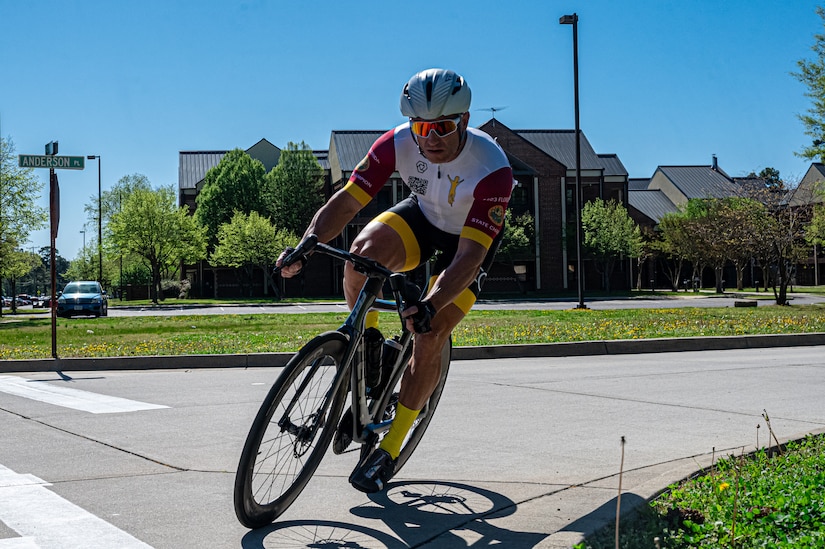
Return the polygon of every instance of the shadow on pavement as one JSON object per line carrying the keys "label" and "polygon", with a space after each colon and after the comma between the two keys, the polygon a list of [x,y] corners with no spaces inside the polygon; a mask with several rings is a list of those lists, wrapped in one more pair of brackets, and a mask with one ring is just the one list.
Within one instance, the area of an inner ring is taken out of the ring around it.
{"label": "shadow on pavement", "polygon": [[487,521],[516,513],[517,506],[512,500],[498,493],[462,483],[417,481],[413,482],[392,483],[381,493],[370,495],[371,502],[351,509],[353,515],[376,522],[375,527],[326,521],[289,521],[252,531],[242,539],[243,549],[268,549],[292,547],[321,548],[405,548],[431,545],[441,548],[494,547],[502,549],[535,547],[547,535],[502,529]]}
{"label": "shadow on pavement", "polygon": [[[591,534],[608,524],[615,525],[617,498],[613,498],[593,511],[565,526],[560,531],[583,533],[586,536]],[[633,493],[628,492],[621,495],[621,518],[627,517],[629,513],[643,505],[647,504],[646,499]]]}

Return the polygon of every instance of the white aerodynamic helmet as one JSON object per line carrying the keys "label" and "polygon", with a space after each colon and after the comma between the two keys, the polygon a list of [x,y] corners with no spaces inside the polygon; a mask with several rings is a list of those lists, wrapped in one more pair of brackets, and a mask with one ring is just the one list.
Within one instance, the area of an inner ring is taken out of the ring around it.
{"label": "white aerodynamic helmet", "polygon": [[468,111],[471,103],[471,91],[464,78],[450,70],[440,69],[427,69],[414,75],[404,87],[400,99],[400,109],[403,115],[410,118],[419,118],[427,120],[432,120],[443,116],[463,113]]}

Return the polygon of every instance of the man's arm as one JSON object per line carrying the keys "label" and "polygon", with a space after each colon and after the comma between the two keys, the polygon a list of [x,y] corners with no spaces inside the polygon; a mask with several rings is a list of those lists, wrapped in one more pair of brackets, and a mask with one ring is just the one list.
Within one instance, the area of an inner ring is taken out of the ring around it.
{"label": "man's arm", "polygon": [[328,242],[340,234],[347,225],[364,206],[351,194],[342,189],[332,196],[329,201],[318,210],[304,233],[304,237],[311,234],[317,235],[320,242]]}
{"label": "man's arm", "polygon": [[[318,237],[318,241],[326,243],[336,237],[363,207],[350,193],[342,189],[332,196],[329,201],[318,210],[304,233],[304,239],[309,235],[314,234]],[[299,274],[304,265],[300,261],[281,269],[280,273],[283,278],[291,278]],[[287,252],[283,252],[276,262],[276,266],[282,267],[282,261]]]}

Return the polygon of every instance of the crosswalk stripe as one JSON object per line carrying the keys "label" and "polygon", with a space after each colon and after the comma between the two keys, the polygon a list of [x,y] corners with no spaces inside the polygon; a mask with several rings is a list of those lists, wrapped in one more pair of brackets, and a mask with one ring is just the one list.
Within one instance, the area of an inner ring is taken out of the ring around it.
{"label": "crosswalk stripe", "polygon": [[94,414],[117,413],[156,409],[168,408],[167,406],[148,403],[94,393],[73,388],[56,386],[43,382],[27,380],[12,376],[0,376],[0,392],[68,408],[89,412]]}
{"label": "crosswalk stripe", "polygon": [[19,474],[0,464],[0,521],[22,537],[0,540],[0,549],[152,549],[150,546],[63,498],[46,488],[50,484],[32,475]]}

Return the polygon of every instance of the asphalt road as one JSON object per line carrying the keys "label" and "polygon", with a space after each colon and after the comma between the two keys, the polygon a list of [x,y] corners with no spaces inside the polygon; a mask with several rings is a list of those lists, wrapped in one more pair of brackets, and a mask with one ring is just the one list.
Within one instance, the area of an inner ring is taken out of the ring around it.
{"label": "asphalt road", "polygon": [[[158,307],[137,307],[121,306],[110,308],[109,316],[137,316],[207,314],[257,314],[325,312],[348,312],[346,304],[342,302],[324,303],[286,304],[274,303],[270,304],[179,307],[162,306]],[[588,308],[600,310],[611,309],[694,307],[732,307],[743,298],[730,295],[719,296],[702,292],[681,294],[677,296],[660,298],[598,299],[586,299],[585,304]],[[477,310],[560,310],[571,309],[578,304],[578,300],[527,300],[509,299],[507,300],[480,300],[472,309]],[[825,302],[825,297],[801,293],[792,295],[792,303],[801,305]],[[756,303],[773,304],[773,299],[760,299]],[[754,297],[765,298],[765,293],[753,294]]]}
{"label": "asphalt road", "polygon": [[57,372],[0,375],[0,549],[222,548],[357,547],[496,548],[571,547],[587,532],[615,516],[621,472],[621,509],[626,511],[718,457],[769,443],[763,410],[770,415],[772,429],[781,440],[825,430],[825,355],[821,346],[627,355],[455,361],[437,414],[419,449],[385,494],[369,497],[352,489],[345,481],[356,460],[355,452],[336,457],[330,453],[296,504],[274,526],[249,532],[236,521],[232,505],[232,482],[246,430],[279,368]]}

